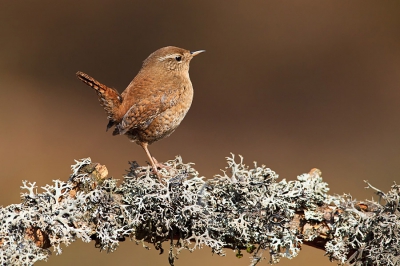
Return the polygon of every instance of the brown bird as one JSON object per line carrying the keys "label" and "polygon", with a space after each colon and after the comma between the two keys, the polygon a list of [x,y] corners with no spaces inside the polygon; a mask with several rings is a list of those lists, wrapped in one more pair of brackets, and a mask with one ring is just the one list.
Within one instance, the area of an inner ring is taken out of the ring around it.
{"label": "brown bird", "polygon": [[192,52],[178,47],[169,46],[160,49],[152,53],[148,58],[144,60],[142,67],[139,72],[124,91],[120,94],[113,88],[107,87],[83,72],[77,72],[76,74],[79,79],[91,87],[96,90],[101,105],[105,110],[108,116],[109,122],[107,126],[107,130],[115,125],[113,135],[126,135],[129,139],[142,147],[145,151],[152,165],[153,169],[157,174],[157,161],[151,155],[148,149],[148,145],[154,142],[169,136],[179,125],[188,111],[191,105],[193,97],[193,89],[189,74],[189,63],[193,57],[205,51],[201,50]]}

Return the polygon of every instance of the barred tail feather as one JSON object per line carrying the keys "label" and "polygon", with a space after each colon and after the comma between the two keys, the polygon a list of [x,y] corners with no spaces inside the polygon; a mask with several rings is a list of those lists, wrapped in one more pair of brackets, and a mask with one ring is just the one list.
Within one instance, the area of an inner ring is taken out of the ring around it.
{"label": "barred tail feather", "polygon": [[118,121],[119,119],[117,116],[119,107],[122,102],[122,98],[116,89],[108,87],[96,80],[90,76],[82,72],[78,71],[76,74],[79,79],[86,84],[91,87],[97,92],[99,99],[100,104],[106,112],[110,121],[107,127],[108,130],[115,122],[113,121]]}

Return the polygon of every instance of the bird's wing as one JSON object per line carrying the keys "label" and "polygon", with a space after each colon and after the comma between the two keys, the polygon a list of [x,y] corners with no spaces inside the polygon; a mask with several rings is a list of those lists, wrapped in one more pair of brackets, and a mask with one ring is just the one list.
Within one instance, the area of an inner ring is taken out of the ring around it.
{"label": "bird's wing", "polygon": [[142,80],[142,78],[140,84],[134,84],[134,82],[129,86],[127,91],[123,93],[124,100],[130,98],[135,99],[133,104],[123,117],[122,121],[117,125],[113,135],[124,134],[131,129],[137,128],[140,129],[146,129],[154,119],[166,110],[177,104],[184,89],[183,85],[175,87],[164,84],[160,84],[159,86],[155,86],[151,79]]}

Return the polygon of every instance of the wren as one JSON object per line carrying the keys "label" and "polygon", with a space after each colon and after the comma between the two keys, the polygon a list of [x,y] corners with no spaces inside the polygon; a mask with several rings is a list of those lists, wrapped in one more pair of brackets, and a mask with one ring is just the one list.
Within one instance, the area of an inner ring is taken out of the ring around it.
{"label": "wren", "polygon": [[77,77],[96,91],[101,105],[107,114],[109,122],[107,126],[107,130],[114,127],[113,135],[125,135],[133,142],[139,145],[144,149],[153,168],[153,171],[158,175],[157,168],[158,162],[151,155],[147,146],[154,142],[167,137],[172,134],[182,121],[189,109],[191,105],[193,97],[193,87],[189,75],[189,64],[193,57],[205,51],[201,50],[192,52],[178,47],[169,46],[157,50],[145,59],[139,72],[124,91],[120,95],[116,89],[114,89],[102,84],[88,75],[82,72],[76,72]]}

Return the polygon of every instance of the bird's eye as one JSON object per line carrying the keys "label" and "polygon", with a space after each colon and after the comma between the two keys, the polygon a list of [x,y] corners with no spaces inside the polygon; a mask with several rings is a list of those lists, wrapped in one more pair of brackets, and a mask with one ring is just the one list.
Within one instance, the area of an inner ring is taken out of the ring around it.
{"label": "bird's eye", "polygon": [[182,58],[181,56],[177,56],[175,57],[176,61],[180,62]]}

